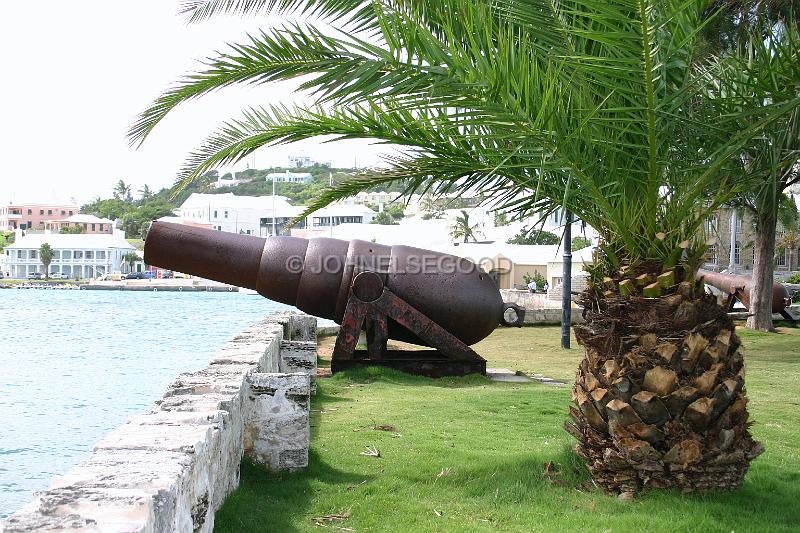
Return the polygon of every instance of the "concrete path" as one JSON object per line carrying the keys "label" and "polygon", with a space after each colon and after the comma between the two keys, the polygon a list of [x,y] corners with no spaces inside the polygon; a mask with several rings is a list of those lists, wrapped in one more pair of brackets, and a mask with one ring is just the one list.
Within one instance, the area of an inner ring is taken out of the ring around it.
{"label": "concrete path", "polygon": [[490,380],[503,382],[528,383],[535,381],[545,384],[556,386],[561,386],[566,384],[562,381],[556,380],[540,374],[534,374],[531,376],[527,376],[517,375],[509,369],[503,368],[487,368],[486,375]]}

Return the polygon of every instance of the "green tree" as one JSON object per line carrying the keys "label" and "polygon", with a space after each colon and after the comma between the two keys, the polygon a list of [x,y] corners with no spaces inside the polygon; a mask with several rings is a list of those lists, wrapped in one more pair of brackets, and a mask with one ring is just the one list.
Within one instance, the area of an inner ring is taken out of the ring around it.
{"label": "green tree", "polygon": [[140,190],[139,188],[139,192],[141,196],[142,203],[146,203],[153,195],[152,191],[151,190],[147,184],[145,184]]}
{"label": "green tree", "polygon": [[398,223],[395,218],[393,218],[387,211],[379,212],[371,222],[372,224],[391,225],[397,225]]}
{"label": "green tree", "polygon": [[571,245],[573,251],[583,249],[587,247],[591,246],[592,243],[590,239],[582,236],[577,236],[572,238]]}
{"label": "green tree", "polygon": [[558,245],[560,242],[560,237],[550,232],[539,230],[529,230],[526,228],[512,238],[507,240],[507,244],[536,245]]}
{"label": "green tree", "polygon": [[45,279],[49,279],[49,268],[54,256],[54,251],[49,243],[43,243],[39,249],[39,257],[42,264],[44,268]]}
{"label": "green tree", "polygon": [[[734,199],[731,205],[747,210],[753,218],[755,231],[754,246],[753,283],[750,292],[749,314],[746,325],[751,329],[772,331],[772,288],[774,273],[774,258],[778,244],[776,230],[782,213],[788,205],[794,212],[796,204],[783,193],[791,186],[800,182],[800,109],[795,108],[784,117],[764,129],[763,133],[743,147],[738,165],[732,170],[751,185]],[[774,41],[797,39],[795,22],[781,17],[767,1],[764,5],[743,7],[728,14],[736,21],[737,33],[727,41],[726,53],[736,54],[749,62],[753,57],[771,59],[785,50]],[[784,80],[771,80],[768,73],[750,68],[739,69],[731,67],[720,84],[720,92],[729,95],[752,95],[767,103],[787,96],[780,94],[786,89],[780,85]],[[726,112],[736,111],[740,100],[735,98],[732,102],[727,99],[720,99]],[[766,30],[763,26],[778,27],[781,31]],[[787,24],[794,27],[784,33]]]}
{"label": "green tree", "polygon": [[124,180],[120,179],[115,186],[113,194],[114,198],[128,203],[132,201],[132,195],[131,193],[132,189],[130,185],[125,183]]}
{"label": "green tree", "polygon": [[[315,105],[248,109],[241,118],[226,123],[190,156],[179,179],[184,185],[211,169],[237,161],[263,146],[318,137],[369,138],[405,147],[382,171],[365,171],[326,190],[309,205],[309,212],[365,189],[404,179],[407,191],[446,194],[475,189],[518,218],[565,209],[598,230],[601,242],[583,302],[587,324],[575,327],[576,338],[588,349],[577,376],[568,427],[598,486],[610,491],[635,491],[644,487],[677,486],[686,491],[738,487],[750,461],[762,448],[749,435],[740,344],[728,315],[694,285],[694,276],[707,246],[699,234],[706,218],[745,187],[732,178],[743,149],[798,107],[798,39],[789,25],[786,37],[766,39],[773,53],[744,59],[736,54],[707,58],[701,55],[698,40],[709,1],[603,0],[399,0],[380,4],[358,0],[209,0],[186,4],[188,17],[195,22],[221,12],[298,11],[313,16],[288,27],[269,29],[207,61],[206,69],[183,78],[141,115],[131,130],[132,141],[142,142],[161,119],[182,103],[233,84],[257,84],[303,77],[303,87],[316,96]],[[724,92],[731,75],[745,72],[753,91]],[[314,20],[341,31],[329,36]]]}
{"label": "green tree", "polygon": [[460,213],[450,226],[450,236],[456,240],[463,239],[464,244],[470,240],[477,242],[477,237],[480,233],[480,223],[472,224],[470,221],[469,213],[462,209]]}
{"label": "green tree", "polygon": [[14,232],[0,231],[0,251],[3,251],[4,247],[14,243]]}
{"label": "green tree", "polygon": [[64,226],[60,228],[59,233],[64,234],[82,234],[84,231],[83,226],[79,225],[73,226]]}
{"label": "green tree", "polygon": [[132,272],[135,264],[139,259],[139,255],[135,252],[131,251],[122,256],[122,261],[128,265],[128,272]]}

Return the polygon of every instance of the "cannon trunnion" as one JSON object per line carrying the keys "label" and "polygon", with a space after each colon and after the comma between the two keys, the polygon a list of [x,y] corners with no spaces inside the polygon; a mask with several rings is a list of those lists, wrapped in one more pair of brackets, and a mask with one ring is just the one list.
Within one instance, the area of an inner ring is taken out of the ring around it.
{"label": "cannon trunnion", "polygon": [[[294,306],[307,313],[332,320],[341,325],[333,355],[332,368],[334,372],[350,366],[377,364],[394,367],[409,372],[433,376],[485,373],[485,360],[468,347],[488,336],[500,323],[512,325],[504,319],[504,312],[511,306],[518,315],[512,324],[521,324],[523,312],[514,306],[504,305],[494,281],[470,261],[456,256],[405,246],[388,246],[358,240],[348,241],[327,238],[307,239],[283,236],[265,238],[227,233],[184,225],[156,221],[149,230],[145,246],[145,261],[149,264],[255,290],[266,298]],[[430,350],[391,350],[386,346],[389,338],[434,348]],[[361,330],[367,331],[367,350],[356,350]]]}

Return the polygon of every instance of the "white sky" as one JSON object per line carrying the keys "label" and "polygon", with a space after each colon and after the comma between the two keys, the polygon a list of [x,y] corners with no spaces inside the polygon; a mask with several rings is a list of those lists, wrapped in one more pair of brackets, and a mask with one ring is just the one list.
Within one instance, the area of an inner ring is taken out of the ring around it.
{"label": "white sky", "polygon": [[[178,0],[47,0],[34,2],[3,2],[0,6],[0,48],[4,53],[0,86],[0,166],[0,201],[64,201],[74,197],[80,204],[97,196],[108,197],[119,178],[133,184],[135,192],[145,183],[155,190],[172,184],[185,156],[223,121],[237,116],[246,106],[303,100],[294,94],[293,84],[228,89],[177,108],[138,150],[127,147],[126,130],[140,111],[181,75],[197,68],[200,60],[223,48],[225,43],[238,41],[274,20],[221,18],[190,27],[178,14]],[[289,154],[302,154],[340,166],[363,166],[376,164],[388,149],[361,140],[330,144],[312,142],[260,150],[255,156],[256,169],[286,164]],[[244,161],[235,170],[247,168]]]}

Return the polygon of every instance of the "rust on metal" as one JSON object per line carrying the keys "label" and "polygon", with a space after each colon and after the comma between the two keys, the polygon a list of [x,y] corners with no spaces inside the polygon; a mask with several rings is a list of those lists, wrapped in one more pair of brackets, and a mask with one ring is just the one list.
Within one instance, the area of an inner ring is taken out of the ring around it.
{"label": "rust on metal", "polygon": [[[227,233],[166,222],[154,222],[145,243],[145,261],[149,264],[256,290],[264,297],[296,307],[309,314],[333,320],[342,325],[340,339],[343,347],[355,347],[361,330],[367,331],[369,361],[390,364],[392,360],[399,361],[395,366],[435,375],[485,370],[485,361],[468,347],[489,335],[499,324],[520,325],[524,311],[514,307],[519,319],[510,322],[502,316],[507,309],[493,280],[471,261],[452,255],[405,246],[386,246],[359,240],[347,241],[326,238],[306,239],[282,236],[265,238]],[[393,357],[385,345],[388,338],[433,347],[435,351],[417,351]],[[353,360],[355,351],[339,350],[339,361]]]}
{"label": "rust on metal", "polygon": [[[703,280],[706,284],[715,288],[724,294],[729,296],[729,308],[733,303],[732,297],[739,301],[748,309],[750,308],[750,298],[753,281],[751,276],[742,275],[724,274],[700,269],[695,277]],[[775,281],[772,286],[772,313],[783,313],[791,304],[791,298],[787,288]]]}

